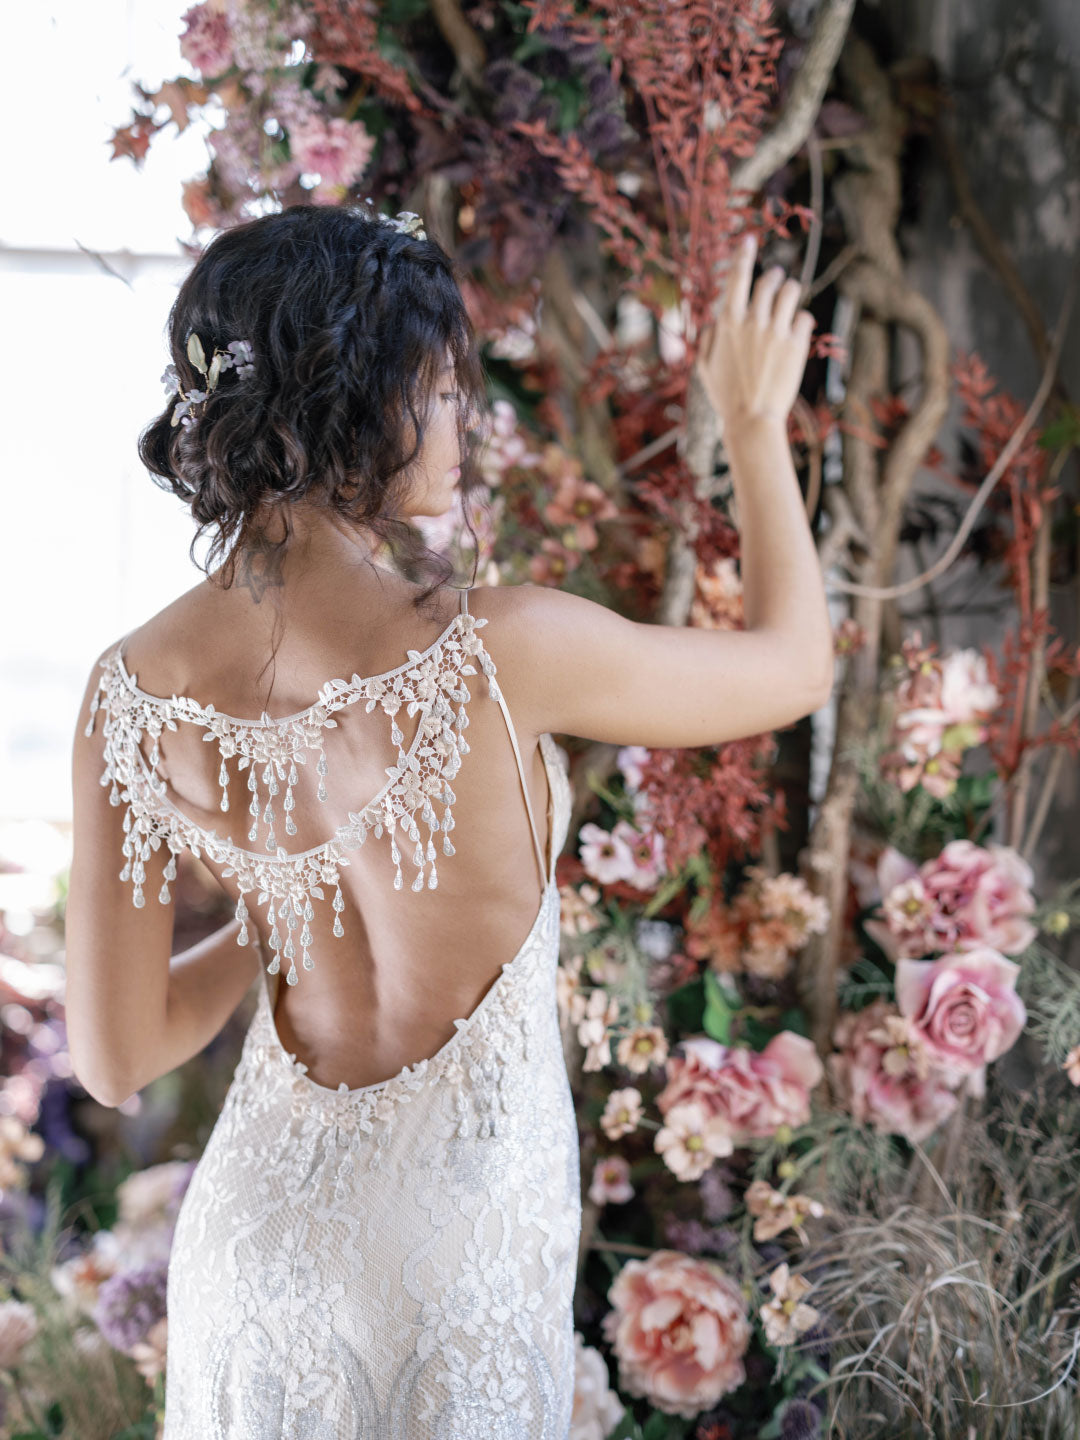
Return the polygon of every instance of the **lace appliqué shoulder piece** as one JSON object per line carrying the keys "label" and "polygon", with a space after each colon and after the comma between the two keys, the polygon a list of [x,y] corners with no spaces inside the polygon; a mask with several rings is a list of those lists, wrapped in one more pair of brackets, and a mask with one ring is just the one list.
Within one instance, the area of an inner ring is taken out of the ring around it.
{"label": "lace appliqu\u00e9 shoulder piece", "polygon": [[[495,667],[477,632],[488,620],[462,611],[426,652],[410,649],[403,665],[373,677],[329,680],[309,709],[283,719],[241,720],[184,696],[158,697],[141,690],[124,668],[119,645],[103,661],[84,734],[93,735],[98,709],[105,711],[102,786],[111,785],[110,804],[125,805],[122,882],[133,884],[133,905],[144,906],[145,863],[164,841],[171,851],[158,901],[170,903],[169,882],[176,879],[176,854],[186,848],[224,865],[223,876],[236,875],[240,892],[235,913],[241,925],[237,944],[248,944],[246,895],[254,892],[265,911],[273,954],[266,973],[277,974],[282,956],[290,962],[286,983],[298,983],[293,933],[301,923],[302,966],[310,971],[312,898],[325,899],[322,885],[333,886],[334,936],[344,936],[339,868],[350,864],[347,852],[364,844],[369,830],[389,836],[395,890],[403,886],[398,830],[412,845],[413,891],[437,888],[435,834],[441,830],[443,856],[453,856],[453,780],[469,747],[463,733],[469,722],[465,706],[472,697],[464,678],[477,674],[474,658],[486,678],[488,697],[499,700]],[[368,713],[379,705],[391,721],[391,739],[399,748],[383,789],[321,845],[292,855],[276,841],[274,803],[284,781],[285,831],[294,834],[292,789],[310,751],[317,751],[318,800],[326,801],[324,731],[336,727],[333,712],[362,700]],[[175,731],[179,720],[204,726],[204,740],[219,744],[222,812],[229,810],[229,759],[248,773],[250,840],[256,841],[261,821],[267,854],[238,847],[229,839],[195,824],[167,799],[165,782],[158,773],[160,736],[165,727]],[[423,714],[407,753],[396,717],[401,707]],[[140,747],[144,733],[154,741],[148,765]],[[416,814],[429,829],[426,843],[421,837]]]}

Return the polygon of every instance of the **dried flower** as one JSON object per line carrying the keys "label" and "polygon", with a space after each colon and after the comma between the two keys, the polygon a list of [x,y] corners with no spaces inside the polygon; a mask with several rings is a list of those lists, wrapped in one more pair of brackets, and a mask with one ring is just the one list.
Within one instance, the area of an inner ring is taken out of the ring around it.
{"label": "dried flower", "polygon": [[819,1312],[803,1301],[802,1296],[812,1288],[810,1282],[800,1275],[792,1275],[786,1260],[770,1273],[769,1282],[775,1297],[761,1308],[760,1313],[769,1343],[776,1346],[791,1344],[801,1332],[808,1330],[818,1321]]}

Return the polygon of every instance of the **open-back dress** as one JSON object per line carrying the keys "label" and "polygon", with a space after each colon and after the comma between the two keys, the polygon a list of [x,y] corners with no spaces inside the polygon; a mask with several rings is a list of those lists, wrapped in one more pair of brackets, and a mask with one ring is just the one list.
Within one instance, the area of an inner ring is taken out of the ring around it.
{"label": "open-back dress", "polygon": [[[104,659],[86,733],[104,710],[106,767],[100,781],[126,809],[123,878],[142,906],[146,861],[164,843],[171,852],[158,900],[166,904],[177,852],[186,847],[229,865],[239,889],[240,943],[248,943],[248,902],[265,908],[271,943],[239,1063],[178,1214],[168,1272],[165,1440],[567,1440],[574,1390],[573,1296],[581,1217],[577,1124],[562,1047],[556,993],[561,916],[554,861],[566,840],[570,808],[566,753],[548,733],[539,738],[550,794],[547,857],[539,841],[515,729],[478,630],[489,622],[470,614],[464,589],[458,614],[432,645],[378,676],[329,680],[310,709],[282,719],[241,720],[182,696],[149,696],[123,666],[123,641]],[[512,743],[543,887],[539,911],[521,946],[439,1051],[381,1082],[352,1089],[319,1085],[280,1041],[273,1017],[278,983],[298,983],[296,936],[307,969],[313,899],[335,906],[334,935],[343,935],[338,870],[371,830],[390,845],[395,888],[403,888],[402,859],[417,867],[411,890],[437,885],[435,836],[452,856],[452,780],[468,750],[467,679],[479,664]],[[335,711],[359,703],[388,714],[399,755],[382,790],[315,849],[292,854],[276,841],[274,797],[285,787],[285,831],[293,834],[290,799],[299,764],[317,750],[320,800],[327,771],[322,743]],[[245,770],[254,840],[261,820],[270,833],[265,850],[246,850],[191,821],[168,799],[157,772],[159,734],[180,722],[202,725],[221,753],[222,808]],[[407,752],[395,716],[402,706],[421,717]],[[144,734],[155,741],[149,762],[140,749]]]}

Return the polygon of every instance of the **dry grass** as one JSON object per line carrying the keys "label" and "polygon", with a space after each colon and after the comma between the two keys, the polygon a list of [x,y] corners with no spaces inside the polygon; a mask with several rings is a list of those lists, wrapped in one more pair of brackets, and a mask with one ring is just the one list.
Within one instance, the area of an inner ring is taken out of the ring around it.
{"label": "dry grass", "polygon": [[811,1397],[827,1409],[826,1435],[849,1440],[1078,1440],[1080,1425],[1080,1097],[1061,1075],[1048,1074],[1020,1093],[989,1090],[980,1115],[961,1115],[930,1156],[919,1146],[903,1177],[894,1160],[882,1164],[881,1138],[829,1117],[819,1153],[816,1189],[833,1211],[793,1266],[814,1283],[807,1300],[823,1313],[834,1335],[829,1373]]}

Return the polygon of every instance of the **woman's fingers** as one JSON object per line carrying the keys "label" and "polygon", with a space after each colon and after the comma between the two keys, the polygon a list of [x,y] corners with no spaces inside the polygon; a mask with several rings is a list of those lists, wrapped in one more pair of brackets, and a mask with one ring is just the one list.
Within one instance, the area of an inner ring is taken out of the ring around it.
{"label": "woman's fingers", "polygon": [[772,314],[773,298],[784,277],[783,268],[778,265],[771,267],[758,278],[750,303],[750,312],[753,323],[762,330],[769,325]]}
{"label": "woman's fingers", "polygon": [[801,285],[796,278],[788,278],[779,290],[773,310],[773,321],[777,328],[783,331],[790,329],[801,296]]}
{"label": "woman's fingers", "polygon": [[747,236],[739,245],[729,268],[727,288],[723,308],[726,315],[732,321],[741,322],[746,314],[757,247],[754,236]]}

